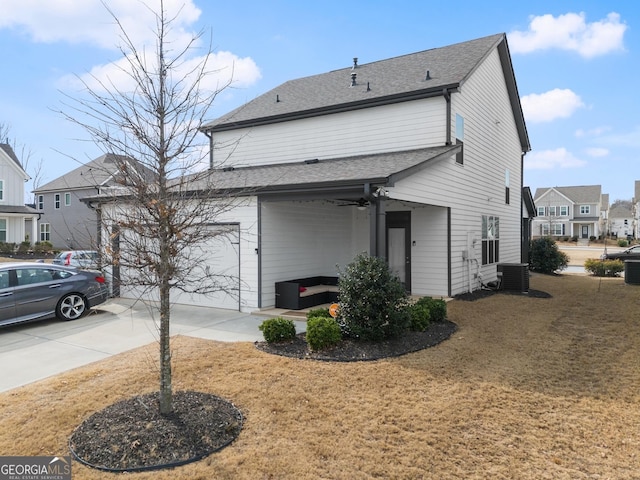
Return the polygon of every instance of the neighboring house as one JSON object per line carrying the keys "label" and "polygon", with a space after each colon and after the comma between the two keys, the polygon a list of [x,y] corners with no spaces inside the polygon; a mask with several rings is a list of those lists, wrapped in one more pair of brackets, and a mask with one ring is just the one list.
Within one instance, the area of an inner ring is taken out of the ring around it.
{"label": "neighboring house", "polygon": [[56,249],[97,249],[97,212],[86,205],[80,199],[100,194],[101,189],[117,183],[118,173],[113,154],[105,154],[77,168],[38,188],[34,191],[36,202],[36,208],[41,215],[38,224],[38,240],[51,242]]}
{"label": "neighboring house", "polygon": [[523,200],[523,214],[521,240],[522,245],[521,248],[521,262],[529,264],[529,248],[532,237],[532,225],[537,213],[534,200],[531,191],[529,187],[523,187],[522,202]]}
{"label": "neighboring house", "polygon": [[609,234],[617,238],[621,238],[625,239],[629,236],[634,236],[633,219],[633,213],[629,208],[622,206],[617,206],[610,209],[609,213],[608,230]]}
{"label": "neighboring house", "polygon": [[532,234],[534,238],[545,236],[579,238],[587,241],[592,237],[599,237],[606,233],[605,221],[607,217],[608,203],[608,194],[601,194],[601,185],[592,185],[588,186],[573,186],[542,188],[536,190],[534,199],[537,210],[537,218],[533,221]]}
{"label": "neighboring house", "polygon": [[481,288],[481,284],[497,280],[497,264],[522,262],[524,208],[522,178],[523,157],[530,147],[505,34],[501,34],[361,65],[356,60],[346,68],[286,82],[201,128],[211,143],[210,173],[216,189],[245,196],[241,206],[220,216],[220,223],[237,225],[236,237],[221,251],[211,253],[211,272],[233,269],[238,272],[239,295],[233,299],[190,299],[192,303],[250,311],[275,306],[275,282],[315,276],[335,276],[362,251],[385,258],[412,295],[452,296]]}
{"label": "neighboring house", "polygon": [[636,180],[634,187],[634,197],[632,201],[633,225],[633,234],[636,239],[640,238],[640,181]]}
{"label": "neighboring house", "polygon": [[36,239],[36,227],[38,212],[24,203],[25,193],[24,184],[30,178],[23,168],[12,147],[5,143],[0,143],[0,242],[20,244],[25,241],[33,243]]}

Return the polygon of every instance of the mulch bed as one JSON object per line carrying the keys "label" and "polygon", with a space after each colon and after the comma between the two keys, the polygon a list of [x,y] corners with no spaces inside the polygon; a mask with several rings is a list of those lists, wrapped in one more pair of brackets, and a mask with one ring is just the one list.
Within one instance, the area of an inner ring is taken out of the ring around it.
{"label": "mulch bed", "polygon": [[449,338],[457,329],[456,324],[446,321],[431,324],[425,332],[409,332],[404,335],[394,338],[379,342],[356,341],[348,339],[342,341],[336,346],[319,351],[310,351],[304,333],[297,335],[292,341],[274,343],[260,342],[255,343],[256,347],[265,352],[293,358],[340,362],[369,361],[398,356],[417,351],[434,346]]}
{"label": "mulch bed", "polygon": [[176,466],[199,460],[228,445],[239,435],[243,421],[242,414],[233,404],[214,395],[190,391],[180,391],[173,394],[173,413],[164,417],[159,411],[158,393],[152,393],[120,401],[92,415],[76,428],[69,441],[71,451],[75,458],[86,465],[98,469],[116,472],[150,470]]}

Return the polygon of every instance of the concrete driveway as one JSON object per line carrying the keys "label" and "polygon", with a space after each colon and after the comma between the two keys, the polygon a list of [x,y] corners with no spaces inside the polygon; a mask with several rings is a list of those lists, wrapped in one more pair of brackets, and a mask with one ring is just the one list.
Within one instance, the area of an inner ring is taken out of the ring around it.
{"label": "concrete driveway", "polygon": [[[98,307],[87,316],[75,321],[65,322],[54,319],[0,328],[0,362],[3,371],[0,377],[0,391],[5,391],[157,341],[159,337],[157,327],[149,311],[143,303],[118,298]],[[171,335],[183,335],[228,342],[262,340],[263,336],[258,327],[266,317],[226,310],[182,305],[172,306]],[[296,328],[302,332],[305,324],[297,321]]]}

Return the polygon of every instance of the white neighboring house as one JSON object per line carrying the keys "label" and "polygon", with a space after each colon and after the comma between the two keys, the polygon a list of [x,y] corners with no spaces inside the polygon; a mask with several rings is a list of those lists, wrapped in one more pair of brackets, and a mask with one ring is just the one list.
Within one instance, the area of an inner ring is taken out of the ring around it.
{"label": "white neighboring house", "polygon": [[610,234],[618,238],[625,239],[629,236],[634,236],[634,229],[633,214],[631,210],[623,206],[617,206],[610,209],[608,225]]}
{"label": "white neighboring house", "polygon": [[606,233],[605,223],[608,209],[608,194],[602,194],[600,185],[591,185],[589,186],[567,186],[561,187],[539,188],[535,191],[534,199],[537,210],[537,217],[533,220],[532,229],[533,239],[545,236],[576,238],[587,241],[592,237],[598,237]]}
{"label": "white neighboring house", "polygon": [[[530,147],[505,34],[496,35],[370,63],[347,62],[347,68],[289,81],[202,127],[211,144],[210,174],[218,190],[245,195],[237,208],[225,213],[220,221],[237,227],[235,238],[227,245],[211,251],[211,271],[230,269],[238,272],[239,297],[190,299],[194,303],[248,311],[275,306],[275,282],[317,276],[334,276],[361,251],[384,257],[412,295],[450,296],[479,289],[482,283],[496,280],[498,263],[519,263],[528,256],[523,251],[523,221],[525,205],[522,182],[523,158]],[[122,295],[136,294],[123,286]]]}
{"label": "white neighboring house", "polygon": [[633,234],[635,239],[640,238],[640,181],[636,180],[634,187],[634,197],[632,201],[633,225]]}
{"label": "white neighboring house", "polygon": [[37,239],[37,227],[38,211],[24,204],[25,192],[25,183],[30,178],[23,168],[12,147],[5,143],[0,143],[0,242],[20,244],[25,241],[29,241],[33,244]]}

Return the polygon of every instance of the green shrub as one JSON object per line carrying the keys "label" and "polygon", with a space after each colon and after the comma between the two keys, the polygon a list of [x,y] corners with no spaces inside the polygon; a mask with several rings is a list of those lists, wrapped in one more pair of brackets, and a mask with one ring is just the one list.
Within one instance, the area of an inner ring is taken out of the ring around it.
{"label": "green shrub", "polygon": [[549,237],[542,237],[532,241],[530,251],[530,270],[542,273],[550,274],[558,270],[562,270],[566,268],[568,264],[568,257],[565,253],[560,251],[557,246],[555,241]]}
{"label": "green shrub", "polygon": [[408,297],[402,282],[389,269],[387,264],[383,259],[365,254],[359,254],[340,276],[339,281],[340,312],[338,322],[342,331],[343,335],[356,339],[377,341],[401,334],[410,327],[410,317],[408,307]]}
{"label": "green shrub", "polygon": [[0,253],[3,254],[12,254],[15,252],[16,246],[14,243],[0,242]]}
{"label": "green shrub", "polygon": [[306,340],[311,350],[320,350],[337,344],[342,340],[342,336],[340,327],[335,319],[331,317],[321,316],[316,316],[310,318],[307,322]]}
{"label": "green shrub", "polygon": [[283,317],[277,317],[275,318],[267,319],[259,326],[260,332],[262,330],[265,341],[272,343],[281,342],[293,339],[296,335],[295,325],[292,320],[281,318]]}
{"label": "green shrub", "polygon": [[316,309],[311,309],[306,315],[307,321],[312,318],[317,317],[321,317],[332,318],[329,312],[329,308],[320,308]]}
{"label": "green shrub", "polygon": [[411,321],[410,328],[413,331],[423,331],[427,329],[430,323],[431,314],[430,313],[429,307],[426,303],[418,301],[409,307],[409,312]]}
{"label": "green shrub", "polygon": [[39,253],[48,253],[52,251],[53,249],[53,245],[48,241],[44,241],[40,242],[36,242],[34,246],[34,252]]}
{"label": "green shrub", "polygon": [[23,253],[28,253],[31,248],[31,245],[29,241],[23,241],[18,247],[17,252],[20,253],[25,254]]}
{"label": "green shrub", "polygon": [[625,239],[618,239],[617,241],[617,245],[620,247],[627,247],[628,245],[628,241]]}
{"label": "green shrub", "polygon": [[575,243],[578,241],[578,237],[579,236],[575,235],[571,237],[571,241]]}
{"label": "green shrub", "polygon": [[584,264],[585,270],[595,276],[604,277],[615,277],[624,270],[624,262],[621,260],[609,260],[591,259],[587,259]]}
{"label": "green shrub", "polygon": [[434,299],[430,297],[423,297],[422,301],[426,302],[429,308],[431,315],[431,322],[443,322],[447,317],[447,303],[442,299]]}

